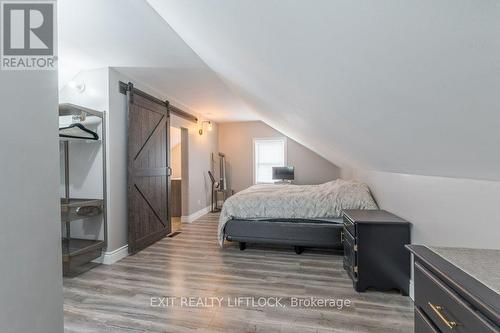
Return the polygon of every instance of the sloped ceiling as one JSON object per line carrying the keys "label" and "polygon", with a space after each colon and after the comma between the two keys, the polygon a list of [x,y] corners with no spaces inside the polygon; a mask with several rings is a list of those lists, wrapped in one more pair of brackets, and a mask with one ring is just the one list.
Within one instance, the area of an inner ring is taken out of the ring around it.
{"label": "sloped ceiling", "polygon": [[146,1],[130,0],[59,0],[58,5],[59,65],[59,79],[61,88],[79,72],[84,70],[107,67],[114,67],[128,76],[166,94],[158,98],[168,98],[173,102],[214,121],[229,120],[256,120],[256,116],[241,99],[237,98],[233,94],[212,69],[208,67],[165,21]]}
{"label": "sloped ceiling", "polygon": [[448,1],[420,0],[411,1],[295,0],[221,0],[201,1],[149,0],[148,2],[234,93],[259,113],[261,119],[339,165],[351,165],[384,171],[429,175],[500,180],[500,3],[496,1],[453,0]]}
{"label": "sloped ceiling", "polygon": [[393,172],[495,180],[500,180],[500,25],[500,5],[498,1],[450,0],[378,1],[348,0],[200,0],[196,1],[172,0],[59,0],[58,4],[60,77],[61,87],[81,70],[110,66],[166,95],[162,96],[214,121],[262,120],[341,167],[350,166]]}

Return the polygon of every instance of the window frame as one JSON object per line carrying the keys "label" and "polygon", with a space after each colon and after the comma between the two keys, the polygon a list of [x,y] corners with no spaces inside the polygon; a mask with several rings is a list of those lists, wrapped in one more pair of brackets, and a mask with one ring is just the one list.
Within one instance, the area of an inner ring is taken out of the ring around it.
{"label": "window frame", "polygon": [[253,173],[253,185],[262,184],[272,184],[275,182],[257,182],[256,175],[257,177],[256,152],[256,142],[261,141],[283,141],[284,147],[284,166],[288,166],[287,157],[287,137],[280,136],[278,137],[254,137],[252,140],[252,149],[253,161],[252,165]]}

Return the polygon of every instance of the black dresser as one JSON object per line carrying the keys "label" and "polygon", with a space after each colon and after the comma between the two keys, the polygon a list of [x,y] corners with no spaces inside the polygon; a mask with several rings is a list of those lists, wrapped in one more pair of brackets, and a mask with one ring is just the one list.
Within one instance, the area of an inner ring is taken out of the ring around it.
{"label": "black dresser", "polygon": [[414,254],[414,279],[415,333],[443,333],[447,332],[466,333],[500,333],[500,296],[498,292],[500,288],[499,267],[498,261],[500,256],[500,250],[488,250],[449,248],[435,248],[416,245],[410,245],[406,247]]}
{"label": "black dresser", "polygon": [[356,291],[360,292],[370,288],[383,291],[397,288],[403,295],[408,295],[410,274],[410,255],[404,246],[410,243],[410,223],[395,215],[383,210],[344,210],[343,215],[344,226],[342,236],[344,251],[344,268],[353,281],[353,285]]}

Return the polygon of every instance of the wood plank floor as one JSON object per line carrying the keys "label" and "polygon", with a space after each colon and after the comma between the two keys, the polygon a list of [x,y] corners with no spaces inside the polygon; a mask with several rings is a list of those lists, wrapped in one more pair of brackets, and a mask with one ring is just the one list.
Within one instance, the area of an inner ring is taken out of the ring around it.
{"label": "wood plank floor", "polygon": [[[251,245],[244,251],[239,251],[237,244],[226,245],[225,249],[219,249],[216,239],[217,214],[208,214],[193,223],[182,226],[182,233],[172,238],[166,238],[134,256],[130,256],[111,266],[102,265],[77,277],[64,279],[64,292],[65,332],[267,332],[298,332],[303,333],[318,332],[382,332],[386,333],[413,332],[413,309],[411,299],[395,293],[367,292],[357,294],[342,267],[342,256],[326,252],[307,250],[301,255],[296,255],[292,248],[259,247]],[[334,307],[276,307],[230,306],[224,300],[222,307],[188,307],[180,305],[180,297],[222,297],[226,300],[244,296],[259,297],[283,297],[283,303],[289,304],[290,297],[309,298],[349,299],[353,304],[340,310]],[[151,297],[177,297],[173,306],[151,307]]]}

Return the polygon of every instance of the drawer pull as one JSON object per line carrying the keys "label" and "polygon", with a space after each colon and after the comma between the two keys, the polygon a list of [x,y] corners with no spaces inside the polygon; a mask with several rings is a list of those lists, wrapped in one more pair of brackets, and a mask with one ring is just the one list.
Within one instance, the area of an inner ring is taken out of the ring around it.
{"label": "drawer pull", "polygon": [[344,225],[347,227],[352,226],[355,224],[348,218],[347,217],[344,221]]}
{"label": "drawer pull", "polygon": [[454,329],[457,325],[458,324],[454,321],[451,321],[447,319],[446,318],[442,313],[443,307],[439,306],[440,305],[435,305],[430,302],[428,302],[428,304],[435,313],[445,324],[450,330]]}

